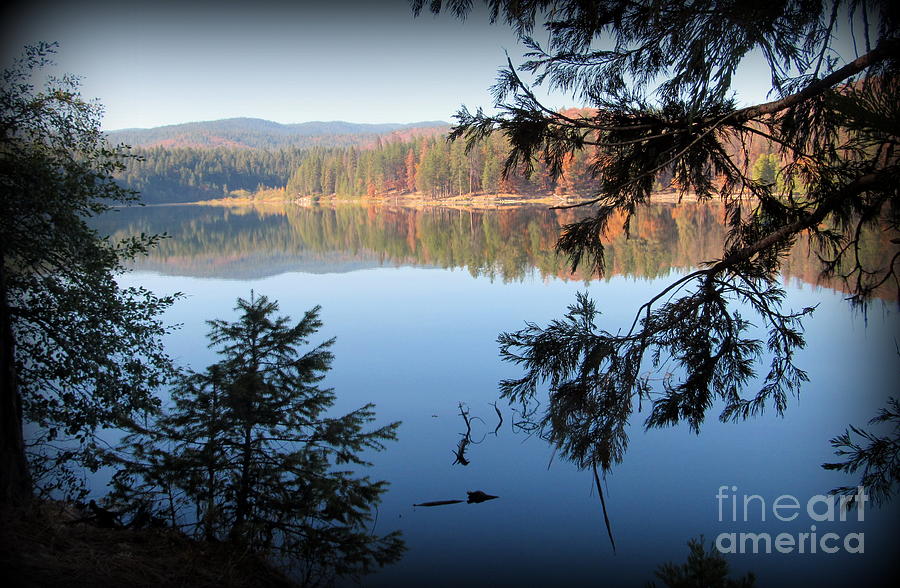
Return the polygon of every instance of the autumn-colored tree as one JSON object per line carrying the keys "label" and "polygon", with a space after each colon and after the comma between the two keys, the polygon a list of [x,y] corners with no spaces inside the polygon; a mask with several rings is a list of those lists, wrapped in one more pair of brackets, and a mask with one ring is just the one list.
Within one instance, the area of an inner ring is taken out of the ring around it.
{"label": "autumn-colored tree", "polygon": [[416,156],[412,146],[407,151],[405,159],[405,186],[407,191],[412,192],[416,190],[415,178],[416,172]]}

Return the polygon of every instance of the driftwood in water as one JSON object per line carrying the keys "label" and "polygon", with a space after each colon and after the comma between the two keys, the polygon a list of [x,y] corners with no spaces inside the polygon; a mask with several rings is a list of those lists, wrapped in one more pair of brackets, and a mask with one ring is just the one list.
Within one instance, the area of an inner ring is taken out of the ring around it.
{"label": "driftwood in water", "polygon": [[468,498],[466,501],[460,500],[448,500],[432,501],[415,504],[412,506],[432,507],[466,502],[470,504],[480,503],[489,500],[498,498],[498,496],[490,495],[479,490],[467,492]]}
{"label": "driftwood in water", "polygon": [[438,501],[432,501],[415,504],[412,506],[416,507],[418,506],[427,507],[431,507],[444,505],[455,504],[465,502],[462,500],[442,500]]}

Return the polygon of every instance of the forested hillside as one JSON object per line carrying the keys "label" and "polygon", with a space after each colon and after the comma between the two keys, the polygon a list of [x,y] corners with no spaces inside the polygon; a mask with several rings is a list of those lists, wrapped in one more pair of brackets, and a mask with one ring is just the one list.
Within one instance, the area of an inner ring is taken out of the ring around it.
{"label": "forested hillside", "polygon": [[[520,164],[504,177],[505,155],[508,151],[507,139],[499,134],[476,142],[467,148],[465,141],[448,142],[437,127],[411,127],[373,138],[368,145],[287,147],[273,149],[170,147],[136,148],[135,153],[140,157],[119,177],[127,186],[140,192],[146,203],[186,202],[249,195],[267,188],[285,188],[288,199],[323,196],[351,197],[397,195],[416,193],[438,198],[463,194],[499,194],[590,196],[595,184],[591,172],[592,153],[588,148],[566,158],[559,177],[553,178],[546,164],[537,159],[529,170]],[[740,159],[751,164],[755,176],[768,182],[775,182],[778,157],[771,146],[760,140],[751,146],[733,146]],[[658,190],[672,187],[670,170],[662,170],[655,178]]]}
{"label": "forested hillside", "polygon": [[288,179],[304,158],[305,150],[296,148],[274,150],[217,148],[213,149],[156,147],[148,149],[133,149],[138,158],[119,177],[127,187],[141,192],[142,201],[149,204],[187,202],[222,198],[230,193],[243,190],[253,192],[265,187],[283,187]]}
{"label": "forested hillside", "polygon": [[287,188],[287,197],[324,196],[355,197],[418,192],[436,197],[473,193],[549,194],[554,192],[577,195],[589,192],[589,174],[585,157],[574,158],[555,182],[551,179],[547,169],[538,163],[532,174],[520,169],[504,178],[502,153],[504,141],[499,136],[481,143],[467,153],[463,142],[448,143],[445,137],[420,137],[406,141],[378,141],[372,148],[352,147],[261,149],[162,147],[133,150],[139,159],[131,163],[119,178],[130,188],[140,192],[145,203],[187,202],[245,195],[267,188]]}

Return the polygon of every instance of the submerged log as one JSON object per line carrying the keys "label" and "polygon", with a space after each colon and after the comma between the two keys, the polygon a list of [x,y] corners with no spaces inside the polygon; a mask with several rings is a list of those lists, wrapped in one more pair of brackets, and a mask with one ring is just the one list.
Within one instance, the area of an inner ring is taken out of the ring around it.
{"label": "submerged log", "polygon": [[[469,504],[478,503],[498,498],[498,496],[490,495],[479,490],[466,492],[469,498],[465,501]],[[439,501],[432,501],[415,504],[413,505],[414,507],[418,506],[429,507],[453,504],[465,502],[463,500],[441,500]]]}
{"label": "submerged log", "polygon": [[462,500],[443,500],[439,501],[435,501],[425,502],[412,505],[416,508],[416,506],[429,507],[445,505],[460,503],[465,502]]}

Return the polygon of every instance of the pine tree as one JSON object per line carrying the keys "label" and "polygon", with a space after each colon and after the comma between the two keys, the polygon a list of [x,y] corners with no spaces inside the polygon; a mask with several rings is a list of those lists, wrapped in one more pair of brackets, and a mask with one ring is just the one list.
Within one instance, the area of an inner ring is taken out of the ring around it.
{"label": "pine tree", "polygon": [[778,158],[776,154],[772,153],[764,153],[759,156],[753,166],[753,178],[763,184],[772,185],[776,183],[779,174],[778,165]]}
{"label": "pine tree", "polygon": [[[556,178],[574,153],[590,154],[591,193],[579,206],[589,213],[564,227],[556,248],[570,257],[573,269],[585,260],[601,274],[605,269],[604,247],[617,223],[627,234],[635,213],[652,201],[655,183],[665,174],[682,194],[723,203],[728,229],[725,247],[712,259],[697,259],[698,270],[678,278],[637,308],[632,325],[624,331],[595,324],[597,309],[588,296],[580,296],[563,320],[500,335],[502,355],[526,368],[523,377],[502,383],[503,394],[512,401],[532,402],[539,386],[549,385],[550,400],[538,425],[579,467],[607,469],[621,460],[628,442],[625,425],[643,401],[651,407],[646,427],[663,427],[686,421],[696,433],[716,400],[723,402],[722,421],[740,421],[770,408],[780,415],[808,377],[795,363],[796,351],[805,345],[802,322],[813,309],[784,310],[780,270],[794,242],[808,237],[820,257],[822,276],[842,279],[851,303],[864,306],[880,287],[900,290],[900,249],[871,264],[864,259],[862,234],[878,230],[900,246],[900,113],[897,97],[900,86],[900,13],[895,2],[823,2],[812,0],[773,2],[570,0],[487,0],[492,20],[511,24],[528,52],[519,68],[509,59],[493,88],[496,114],[462,108],[450,136],[474,145],[497,133],[508,138],[506,173],[541,159]],[[754,51],[764,57],[771,101],[743,107],[736,103],[734,84],[741,66]],[[777,145],[779,166],[775,178],[755,178],[748,162],[754,144]],[[463,19],[474,10],[471,0],[413,1],[414,12],[445,10]],[[575,112],[553,110],[539,99],[534,87],[564,95],[589,107]],[[838,32],[851,31],[851,49],[842,49]],[[750,333],[753,323],[768,331],[762,341]],[[543,24],[543,42],[532,33]]]}
{"label": "pine tree", "polygon": [[[692,539],[688,542],[689,554],[685,563],[677,564],[670,562],[659,566],[655,572],[656,577],[668,588],[753,588],[755,584],[755,575],[751,572],[737,579],[729,578],[730,567],[723,555],[714,549],[706,550],[703,536],[698,539]],[[655,588],[656,584],[650,581],[647,588]]]}
{"label": "pine tree", "polygon": [[207,540],[230,541],[287,564],[309,585],[335,576],[359,576],[398,559],[404,549],[398,531],[379,538],[365,528],[387,485],[356,474],[353,470],[369,465],[360,454],[365,451],[384,449],[383,442],[394,439],[399,422],[365,431],[375,417],[371,403],[339,418],[324,415],[335,399],[334,391],[318,387],[333,360],[333,338],[301,352],[321,326],[318,305],[293,326],[287,317],[276,316],[278,304],[263,296],[251,295],[250,300],[238,299],[236,310],[240,313],[237,321],[210,320],[209,339],[222,358],[202,373],[187,374],[172,392],[173,407],[152,426],[140,428],[127,437],[123,448],[123,468],[115,475],[115,497],[133,503],[153,504],[179,526],[193,530],[196,536]]}

